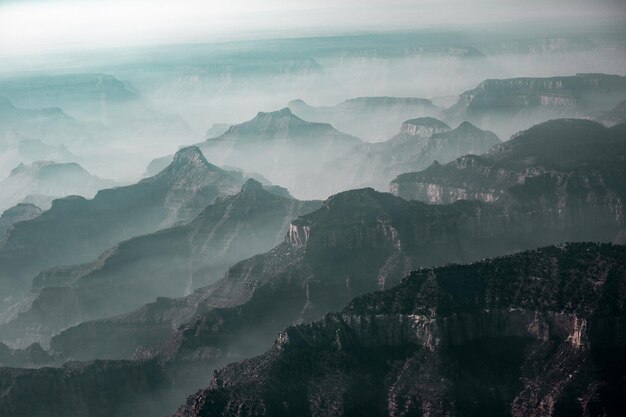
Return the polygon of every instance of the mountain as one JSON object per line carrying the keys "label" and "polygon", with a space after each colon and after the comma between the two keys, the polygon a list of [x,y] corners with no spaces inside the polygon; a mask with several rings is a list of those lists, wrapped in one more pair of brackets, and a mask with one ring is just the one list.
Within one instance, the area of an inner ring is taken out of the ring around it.
{"label": "mountain", "polygon": [[158,174],[133,185],[101,190],[90,200],[77,196],[54,200],[51,208],[35,219],[15,224],[6,240],[0,244],[0,287],[7,303],[27,289],[32,279],[41,271],[54,266],[83,263],[95,259],[105,250],[126,239],[170,226],[178,222],[191,220],[218,197],[235,194],[239,191],[242,182],[224,171],[208,163],[197,147],[189,147],[178,151],[170,165]]}
{"label": "mountain", "polygon": [[50,161],[37,161],[27,165],[21,164],[12,170],[9,176],[0,182],[0,210],[4,210],[20,202],[27,196],[33,194],[39,194],[57,197],[64,197],[70,195],[80,195],[91,199],[99,189],[113,187],[114,181],[105,180],[92,175],[76,163],[57,163]]}
{"label": "mountain", "polygon": [[0,242],[7,236],[8,231],[12,228],[15,223],[32,219],[39,216],[43,211],[38,207],[32,204],[28,204],[20,203],[4,211],[0,216]]}
{"label": "mountain", "polygon": [[6,78],[0,82],[0,94],[12,101],[16,106],[27,108],[49,108],[64,109],[71,114],[75,113],[81,116],[86,116],[95,119],[106,115],[105,113],[119,103],[127,103],[140,99],[140,93],[129,84],[122,81],[109,74],[95,73],[76,73],[74,74],[46,75],[29,75],[10,78]]}
{"label": "mountain", "polygon": [[461,157],[445,165],[435,164],[420,172],[402,174],[391,183],[390,188],[393,193],[406,199],[415,199],[432,203],[448,203],[461,199],[476,199],[489,202],[503,200],[506,205],[508,200],[533,201],[540,199],[555,201],[559,199],[561,205],[584,207],[595,204],[609,208],[605,215],[621,218],[620,211],[626,196],[626,188],[622,180],[626,175],[626,142],[625,125],[608,128],[587,120],[556,120],[541,124],[522,132],[484,155],[469,155]]}
{"label": "mountain", "polygon": [[328,314],[318,322],[290,327],[280,333],[271,349],[259,357],[230,365],[215,373],[209,387],[190,397],[186,405],[176,413],[177,417],[244,415],[267,416],[331,415],[336,416],[499,415],[525,416],[530,415],[620,415],[626,405],[623,354],[626,347],[625,310],[626,284],[626,247],[595,244],[567,244],[470,264],[424,269],[414,272],[395,288],[355,298],[341,313]]}
{"label": "mountain", "polygon": [[373,144],[365,144],[355,148],[347,155],[327,163],[319,176],[313,177],[309,180],[319,183],[323,179],[329,191],[336,192],[357,187],[373,187],[380,190],[386,190],[390,181],[398,175],[402,173],[426,168],[435,161],[445,163],[465,154],[480,154],[488,151],[491,147],[501,143],[498,137],[491,132],[481,130],[466,121],[453,130],[446,124],[434,118],[427,117],[408,120],[403,123],[399,134],[386,141]]}
{"label": "mountain", "polygon": [[45,160],[53,160],[59,162],[69,162],[78,160],[78,158],[73,154],[63,145],[55,146],[42,142],[41,140],[29,138],[20,134],[14,130],[9,130],[4,132],[0,132],[0,177],[4,177],[10,174],[11,167],[14,167],[20,163],[28,164],[36,161]]}
{"label": "mountain", "polygon": [[[63,402],[65,415],[85,407],[110,416],[135,415],[137,406],[147,414],[164,413],[187,394],[207,384],[207,377],[214,369],[227,363],[261,353],[270,346],[278,331],[291,324],[321,319],[326,312],[339,310],[353,297],[369,292],[393,288],[410,270],[455,262],[468,262],[565,241],[612,241],[624,233],[623,219],[608,216],[588,215],[588,211],[579,211],[585,217],[575,217],[578,207],[554,207],[551,200],[502,207],[486,203],[462,201],[448,205],[429,205],[415,201],[409,201],[370,189],[361,189],[338,194],[328,199],[321,208],[292,222],[284,242],[265,254],[258,255],[233,265],[221,280],[182,299],[160,299],[130,314],[80,325],[60,334],[51,341],[52,352],[59,357],[89,359],[95,345],[99,357],[114,357],[119,351],[117,340],[136,342],[135,361],[103,361],[71,363],[62,367],[33,371],[0,370],[0,383],[6,393],[0,400],[0,410],[13,409],[16,416],[28,415],[64,416],[49,405]],[[58,381],[53,392],[40,393],[37,404],[18,400],[26,393],[40,392],[37,388],[47,379]],[[176,329],[165,343],[158,342],[172,326]],[[124,335],[139,330],[144,332],[135,338]],[[83,415],[92,416],[96,411],[84,411]],[[129,353],[131,345],[122,345]]]}
{"label": "mountain", "polygon": [[544,78],[530,78],[494,79],[483,81],[474,89],[462,93],[457,103],[446,111],[446,120],[453,121],[466,120],[495,131],[502,137],[507,137],[520,130],[525,129],[535,124],[557,118],[580,117],[598,109],[611,108],[626,98],[626,77],[602,74],[576,74],[578,75]]}
{"label": "mountain", "polygon": [[[208,206],[191,222],[125,241],[106,251],[94,262],[70,267],[57,267],[42,273],[35,278],[30,296],[0,317],[0,338],[18,346],[36,342],[47,343],[52,334],[77,323],[103,317],[108,317],[131,311],[161,296],[181,297],[190,293],[195,289],[217,281],[233,263],[257,254],[268,251],[282,241],[292,219],[320,208],[321,202],[303,202],[275,195],[265,190],[259,182],[249,179],[238,194],[218,199],[215,204]],[[128,336],[139,337],[139,331]],[[116,344],[121,345],[120,338],[116,338]],[[131,355],[133,350],[125,354]]]}
{"label": "mountain", "polygon": [[[408,201],[369,189],[361,189],[337,194],[326,201],[321,209],[292,222],[285,242],[265,254],[256,256],[232,266],[221,280],[180,300],[161,299],[127,315],[82,324],[64,331],[52,339],[51,346],[54,351],[72,358],[89,359],[97,351],[100,358],[117,357],[118,347],[106,341],[131,339],[133,343],[123,349],[128,353],[160,337],[171,329],[170,323],[183,324],[161,353],[168,357],[204,357],[211,362],[258,352],[257,348],[285,324],[318,318],[326,312],[338,309],[351,298],[359,294],[393,286],[409,271],[418,267],[457,262],[466,262],[568,240],[589,240],[612,241],[624,238],[624,223],[622,217],[594,215],[609,209],[591,200],[587,206],[557,207],[552,200],[524,203],[512,201],[506,206],[464,201],[449,205],[428,205],[414,201]],[[139,335],[128,338],[129,328]]]}
{"label": "mountain", "polygon": [[[268,113],[258,113],[256,117],[244,123],[232,126],[221,136],[207,140],[197,145],[212,162],[220,166],[235,166],[246,171],[259,173],[275,184],[279,184],[291,190],[297,198],[316,198],[329,195],[321,187],[310,183],[303,185],[301,178],[311,178],[319,172],[321,164],[342,154],[346,154],[356,146],[363,143],[358,139],[340,132],[328,124],[308,122],[294,115],[289,109],[285,109]],[[152,162],[147,172],[152,172],[166,162],[169,156]]]}
{"label": "mountain", "polygon": [[620,124],[626,123],[626,100],[621,102],[611,110],[594,114],[591,119],[604,125],[604,126],[611,127]]}
{"label": "mountain", "polygon": [[91,139],[94,132],[101,131],[104,127],[93,123],[82,122],[68,115],[60,107],[48,107],[28,105],[24,108],[16,107],[11,100],[0,95],[0,136],[5,136],[13,132],[25,137],[34,138],[53,146],[60,146],[86,142]]}
{"label": "mountain", "polygon": [[329,123],[338,129],[370,142],[376,142],[386,140],[397,133],[397,128],[402,122],[411,118],[431,116],[435,116],[442,110],[437,107],[429,100],[421,98],[391,97],[360,97],[347,100],[334,106],[323,106],[319,107],[311,106],[302,100],[294,100],[288,103],[289,109],[298,116],[308,121]]}

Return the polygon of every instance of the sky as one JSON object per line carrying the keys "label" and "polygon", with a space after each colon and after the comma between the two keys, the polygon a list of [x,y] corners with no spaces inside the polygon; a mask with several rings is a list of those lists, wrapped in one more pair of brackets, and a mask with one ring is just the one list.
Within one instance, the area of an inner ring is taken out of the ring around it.
{"label": "sky", "polygon": [[44,52],[167,43],[200,42],[261,36],[302,35],[368,30],[403,29],[438,25],[479,24],[488,25],[503,21],[554,20],[556,24],[569,24],[569,19],[599,20],[609,18],[626,20],[625,0],[361,0],[86,0],[0,0],[0,55],[38,54]]}

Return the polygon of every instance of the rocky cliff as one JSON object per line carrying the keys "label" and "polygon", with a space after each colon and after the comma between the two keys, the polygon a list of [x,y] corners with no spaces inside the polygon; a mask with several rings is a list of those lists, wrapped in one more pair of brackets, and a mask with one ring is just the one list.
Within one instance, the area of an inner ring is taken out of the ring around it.
{"label": "rocky cliff", "polygon": [[568,117],[580,117],[599,109],[610,109],[626,98],[626,77],[603,74],[576,74],[578,75],[544,78],[521,78],[485,80],[474,89],[461,94],[457,103],[446,111],[446,119],[452,122],[465,120],[493,130],[503,137],[507,137],[518,131],[547,120]]}
{"label": "rocky cliff", "polygon": [[224,416],[291,416],[314,415],[336,416],[491,415],[535,416],[578,415],[620,415],[626,404],[623,396],[626,342],[624,325],[626,290],[626,247],[592,244],[566,244],[462,266],[456,265],[414,272],[393,289],[356,298],[341,313],[326,315],[321,321],[287,328],[279,335],[270,351],[256,358],[227,366],[215,373],[209,387],[190,397],[186,405],[176,413],[176,417]]}
{"label": "rocky cliff", "polygon": [[468,155],[444,165],[435,163],[424,171],[399,175],[390,185],[391,192],[406,199],[415,199],[431,203],[444,204],[463,199],[472,199],[493,202],[506,206],[513,204],[548,204],[562,208],[587,207],[623,223],[623,203],[626,192],[622,179],[626,174],[626,143],[623,125],[607,129],[596,123],[583,120],[555,120],[534,127],[517,135],[509,141],[482,155]]}

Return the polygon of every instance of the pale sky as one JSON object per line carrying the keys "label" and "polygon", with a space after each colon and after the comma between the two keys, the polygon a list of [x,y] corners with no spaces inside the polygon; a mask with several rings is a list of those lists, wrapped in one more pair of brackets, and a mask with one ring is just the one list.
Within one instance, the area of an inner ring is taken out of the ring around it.
{"label": "pale sky", "polygon": [[0,55],[27,54],[66,50],[74,48],[85,49],[149,44],[208,41],[278,34],[301,34],[374,29],[405,29],[437,25],[491,23],[502,21],[555,19],[555,24],[565,24],[572,18],[602,19],[609,17],[626,19],[624,0],[392,0],[128,0],[0,0]]}

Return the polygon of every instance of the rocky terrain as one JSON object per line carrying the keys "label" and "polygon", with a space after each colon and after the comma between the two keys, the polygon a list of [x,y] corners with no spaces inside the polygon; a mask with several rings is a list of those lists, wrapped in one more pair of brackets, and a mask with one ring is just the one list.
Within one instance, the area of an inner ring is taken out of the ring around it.
{"label": "rocky terrain", "polygon": [[53,197],[63,197],[71,195],[78,195],[92,199],[98,190],[113,187],[115,183],[92,175],[79,165],[75,163],[57,163],[50,161],[37,161],[27,165],[21,164],[14,168],[8,177],[0,181],[0,210],[4,210],[22,201],[29,195],[38,194]]}
{"label": "rocky terrain", "polygon": [[[331,192],[337,192],[358,187],[372,187],[379,190],[387,190],[389,182],[400,174],[426,168],[435,161],[446,163],[466,154],[482,154],[501,142],[494,133],[482,130],[467,122],[462,123],[454,129],[434,118],[428,117],[407,120],[403,123],[399,133],[389,140],[373,144],[366,144],[355,148],[350,154],[327,162],[321,174]],[[319,182],[321,176],[317,176],[314,181]]]}
{"label": "rocky terrain", "polygon": [[20,203],[4,211],[0,216],[0,241],[6,237],[8,232],[13,226],[17,222],[30,220],[40,215],[43,211],[38,207],[32,204],[28,204]]}
{"label": "rocky terrain", "polygon": [[390,183],[390,188],[393,193],[406,199],[414,199],[437,204],[445,204],[462,199],[474,199],[489,202],[501,201],[504,206],[513,202],[524,204],[550,201],[557,207],[603,206],[609,208],[603,215],[623,219],[623,203],[626,196],[626,189],[622,179],[626,174],[626,137],[623,124],[609,129],[593,122],[584,120],[556,120],[541,124],[520,133],[510,140],[482,155],[466,155],[444,165],[436,163],[420,172],[402,174]]}
{"label": "rocky terrain", "polygon": [[328,314],[318,322],[290,327],[280,333],[270,351],[256,358],[231,365],[215,373],[209,387],[190,397],[186,405],[176,413],[176,417],[224,416],[300,416],[304,415],[359,416],[470,415],[619,415],[626,405],[624,398],[625,349],[626,247],[592,244],[566,244],[471,264],[422,269],[411,274],[396,288],[355,298],[341,313]]}
{"label": "rocky terrain", "polygon": [[[290,324],[320,319],[326,312],[339,310],[353,297],[372,291],[391,288],[413,269],[456,262],[468,262],[565,241],[619,241],[624,235],[623,215],[591,215],[614,209],[609,200],[598,198],[576,198],[570,206],[559,200],[540,198],[519,202],[510,199],[506,205],[463,201],[448,205],[429,205],[415,201],[409,201],[370,189],[361,189],[338,194],[328,199],[321,208],[292,222],[284,242],[268,252],[235,264],[221,280],[182,299],[161,299],[125,316],[84,323],[53,338],[51,345],[55,357],[90,359],[94,354],[113,357],[120,348],[114,341],[123,339],[125,352],[136,349],[135,362],[87,362],[58,369],[36,371],[0,371],[0,377],[8,387],[0,407],[18,407],[36,414],[47,407],[46,402],[63,400],[66,415],[98,415],[96,411],[84,413],[85,404],[114,416],[129,415],[127,409],[149,397],[152,401],[143,410],[157,409],[162,413],[190,392],[207,384],[207,375],[217,367],[258,354],[270,346],[277,332]],[[135,382],[134,395],[127,393],[118,401],[115,391],[104,390],[97,396],[74,395],[70,389],[41,397],[38,404],[16,405],[15,399],[43,378],[58,378],[60,386],[111,386],[110,374],[100,369],[103,365],[107,370],[129,367],[128,378],[120,384]],[[538,183],[532,188],[539,195],[551,195],[550,184]],[[523,148],[528,152],[522,161],[528,159],[536,143],[528,139]],[[146,373],[151,373],[160,386],[145,386]],[[123,336],[140,328],[144,331],[136,338]],[[577,197],[578,189],[565,187],[563,191]],[[166,342],[158,344],[168,330],[171,334]],[[16,385],[16,379],[28,385]],[[171,333],[172,324],[179,326]]]}
{"label": "rocky terrain", "polygon": [[[281,242],[292,220],[319,208],[322,202],[304,202],[275,195],[265,190],[259,182],[249,179],[238,194],[218,199],[215,204],[209,206],[190,222],[122,242],[104,252],[96,261],[81,265],[55,268],[41,273],[35,279],[29,296],[0,316],[0,339],[24,347],[34,342],[45,344],[54,333],[77,323],[128,312],[160,297],[181,297],[218,280],[232,264],[256,254],[266,252]],[[125,334],[133,339],[132,349],[123,349],[124,338],[119,336],[112,339],[112,343],[92,352],[117,347],[116,357],[130,357],[138,345],[154,344],[154,340],[163,335],[153,333],[151,343],[141,342],[142,328],[138,328]],[[164,335],[168,336],[174,323],[169,326],[163,321]]]}
{"label": "rocky terrain", "polygon": [[38,217],[31,220],[15,224],[7,237],[0,245],[0,286],[3,296],[3,303],[11,303],[29,287],[32,280],[39,272],[54,266],[83,263],[94,260],[105,250],[126,239],[170,226],[178,222],[191,220],[218,197],[238,193],[242,180],[208,163],[197,147],[189,147],[178,152],[170,165],[160,173],[129,186],[100,190],[92,200],[77,196],[55,200],[51,208]]}
{"label": "rocky terrain", "polygon": [[474,89],[461,94],[457,103],[446,111],[446,121],[469,121],[481,127],[492,129],[502,137],[507,137],[522,129],[526,129],[535,124],[555,118],[580,117],[600,109],[610,110],[626,98],[626,77],[603,74],[576,74],[578,75],[544,78],[521,78],[485,80]]}
{"label": "rocky terrain", "polygon": [[341,131],[351,134],[370,142],[377,142],[386,140],[393,136],[397,133],[397,127],[406,120],[418,117],[436,116],[443,110],[436,106],[429,100],[421,98],[389,97],[360,97],[347,100],[333,106],[312,106],[301,100],[294,100],[288,103],[289,108],[293,113],[307,121],[329,123]]}
{"label": "rocky terrain", "polygon": [[[362,144],[359,139],[336,130],[330,124],[309,122],[301,119],[286,108],[281,110],[268,113],[260,112],[252,119],[244,123],[231,126],[226,133],[198,144],[198,146],[211,162],[220,166],[234,166],[252,172],[258,172],[273,183],[282,185],[292,191],[297,198],[308,199],[325,197],[329,195],[320,185],[302,184],[302,178],[310,178],[318,174],[320,163],[346,153],[357,145]],[[152,162],[147,171],[151,173],[168,163],[170,156]]]}

